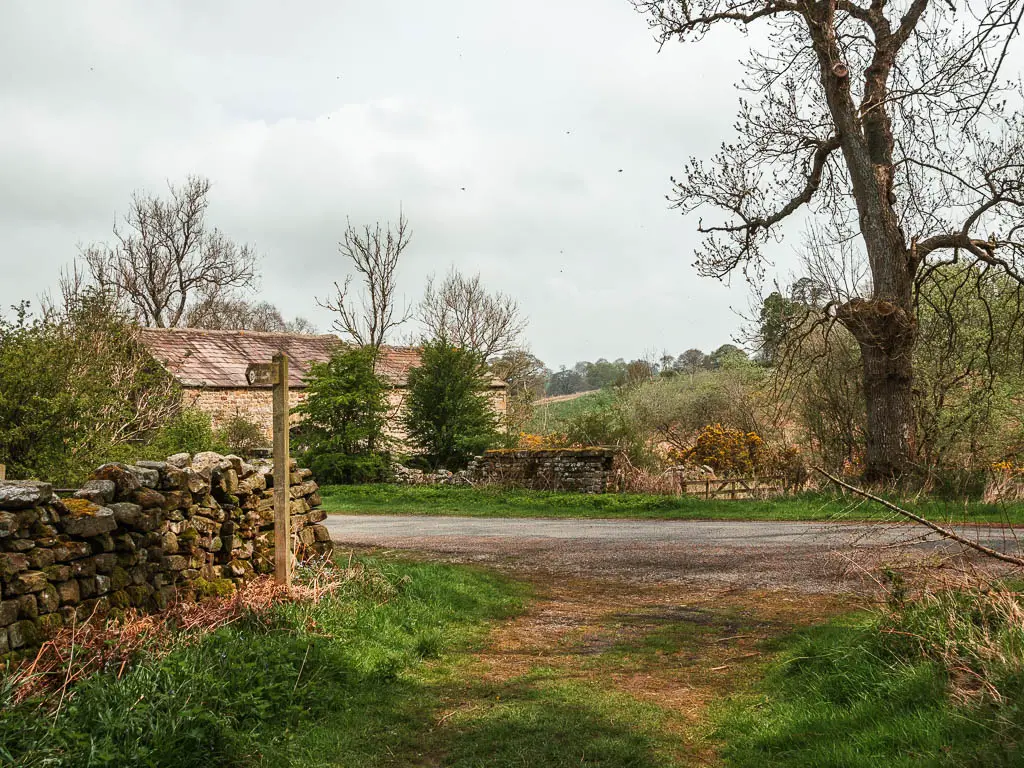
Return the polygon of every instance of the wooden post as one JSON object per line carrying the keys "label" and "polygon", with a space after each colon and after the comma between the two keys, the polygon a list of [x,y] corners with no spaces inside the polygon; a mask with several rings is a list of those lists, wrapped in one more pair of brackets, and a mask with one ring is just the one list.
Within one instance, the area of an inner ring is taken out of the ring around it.
{"label": "wooden post", "polygon": [[290,587],[292,571],[290,510],[290,467],[288,360],[286,353],[278,353],[272,357],[273,407],[273,461],[275,528],[275,582]]}

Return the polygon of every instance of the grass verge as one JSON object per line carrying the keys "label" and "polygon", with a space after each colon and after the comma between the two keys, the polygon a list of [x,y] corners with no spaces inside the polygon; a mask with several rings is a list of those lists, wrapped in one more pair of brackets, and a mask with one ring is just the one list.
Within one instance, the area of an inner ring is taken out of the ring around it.
{"label": "grass verge", "polygon": [[1024,763],[1024,657],[1020,654],[1023,631],[1019,598],[948,592],[889,613],[849,616],[800,632],[783,643],[782,654],[756,688],[758,692],[735,699],[721,710],[716,737],[723,745],[721,753],[728,765],[833,768],[854,768],[874,766],[1017,766]]}
{"label": "grass verge", "polygon": [[482,637],[486,622],[518,612],[525,597],[524,586],[469,568],[368,559],[361,564],[360,577],[347,580],[341,590],[317,603],[283,604],[262,615],[252,615],[159,658],[143,658],[123,675],[115,669],[84,678],[66,701],[53,696],[12,705],[0,681],[0,727],[0,765],[35,766],[76,766],[413,765],[432,722],[437,695],[420,672],[425,662],[464,649]]}
{"label": "grass verge", "polygon": [[[328,486],[321,488],[324,509],[330,512],[350,514],[452,515],[474,517],[519,517],[639,519],[819,521],[823,520],[878,521],[898,519],[893,513],[859,499],[823,494],[811,494],[762,500],[705,500],[696,498],[640,494],[591,494],[435,485],[408,486],[384,484]],[[926,500],[907,504],[908,508],[938,522],[965,523],[1024,523],[1024,504],[1002,505]]]}
{"label": "grass verge", "polygon": [[492,621],[519,613],[533,589],[473,568],[366,557],[340,590],[316,603],[281,604],[179,645],[165,655],[142,655],[123,674],[115,667],[80,680],[66,699],[53,695],[16,704],[0,682],[0,764],[30,767],[155,766],[178,768],[205,766],[301,766],[507,768],[583,765],[604,768],[663,768],[692,765],[669,710],[592,680],[580,680],[540,667],[510,678],[485,674],[476,655]]}

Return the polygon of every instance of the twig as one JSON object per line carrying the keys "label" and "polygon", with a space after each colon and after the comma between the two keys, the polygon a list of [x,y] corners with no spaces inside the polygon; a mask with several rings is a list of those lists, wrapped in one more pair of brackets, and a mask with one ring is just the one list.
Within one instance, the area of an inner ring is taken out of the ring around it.
{"label": "twig", "polygon": [[938,525],[922,517],[900,507],[882,498],[847,483],[835,477],[819,467],[811,468],[838,485],[852,492],[882,505],[891,510],[927,527],[943,536],[996,559],[1016,565],[1024,568],[1024,559],[1003,553],[970,540],[947,528]]}
{"label": "twig", "polygon": [[293,694],[297,688],[299,682],[311,647],[313,643],[309,643],[308,645],[295,682],[293,686]]}
{"label": "twig", "polygon": [[462,712],[469,712],[479,708],[480,705],[474,705],[463,709],[457,707],[440,718],[438,719],[437,724],[439,726],[456,714]]}
{"label": "twig", "polygon": [[70,657],[64,682],[61,689],[61,695],[54,716],[54,724],[56,724],[58,718],[64,701],[73,667],[75,647],[76,615],[72,615],[72,633],[71,640]]}

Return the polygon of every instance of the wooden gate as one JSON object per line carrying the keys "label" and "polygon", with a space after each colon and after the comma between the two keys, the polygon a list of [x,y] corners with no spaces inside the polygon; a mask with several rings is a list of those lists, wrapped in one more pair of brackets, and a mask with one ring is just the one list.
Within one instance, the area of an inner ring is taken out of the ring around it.
{"label": "wooden gate", "polygon": [[707,499],[718,498],[725,498],[733,500],[783,495],[789,491],[782,476],[774,477],[726,478],[678,479],[681,493]]}

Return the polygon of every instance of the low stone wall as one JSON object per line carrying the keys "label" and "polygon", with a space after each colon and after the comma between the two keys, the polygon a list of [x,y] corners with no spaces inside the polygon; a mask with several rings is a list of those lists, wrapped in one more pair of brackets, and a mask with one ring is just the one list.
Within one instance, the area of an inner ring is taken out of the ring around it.
{"label": "low stone wall", "polygon": [[580,449],[499,450],[488,451],[471,462],[465,473],[465,478],[472,484],[506,485],[541,490],[553,490],[589,493],[603,493],[610,489],[614,476],[613,466],[615,450],[602,448],[584,448]]}
{"label": "low stone wall", "polygon": [[[238,457],[203,452],[194,457],[181,453],[163,462],[139,462],[135,465],[109,464],[98,469],[73,498],[58,499],[49,484],[33,482],[0,482],[0,663],[6,653],[35,646],[66,624],[127,607],[159,612],[173,599],[194,599],[227,592],[253,574],[273,572],[274,523],[272,467],[266,462],[248,463]],[[319,523],[326,518],[311,471],[299,468],[291,461],[290,495],[293,544],[300,559],[331,549],[329,531]]]}

